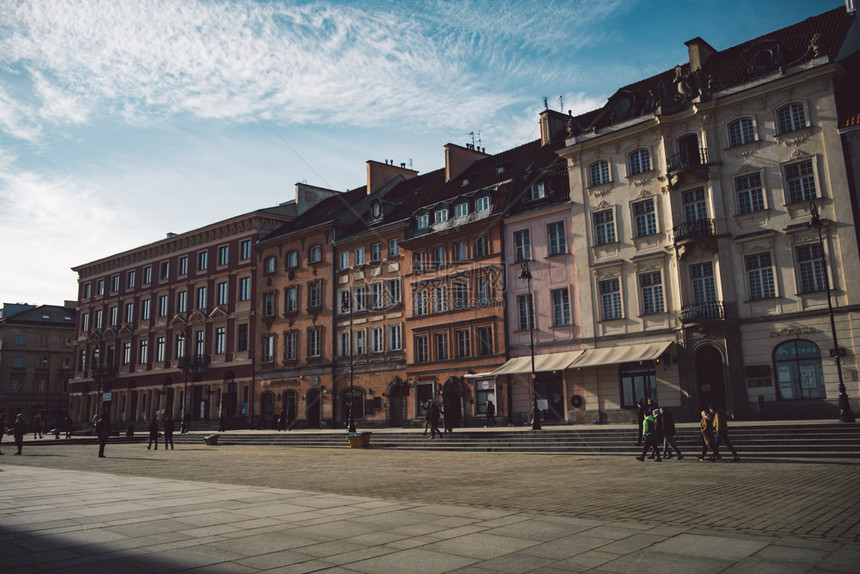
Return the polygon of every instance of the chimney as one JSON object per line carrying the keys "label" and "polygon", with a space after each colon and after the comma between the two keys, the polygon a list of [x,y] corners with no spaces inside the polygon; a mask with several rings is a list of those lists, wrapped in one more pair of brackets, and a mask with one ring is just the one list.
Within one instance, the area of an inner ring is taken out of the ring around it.
{"label": "chimney", "polygon": [[475,149],[462,147],[455,144],[450,143],[445,145],[445,181],[448,182],[457,177],[476,161],[489,156],[485,153],[476,148]]}
{"label": "chimney", "polygon": [[707,60],[717,51],[700,37],[697,37],[684,43],[688,48],[690,71],[695,72],[701,70],[705,65]]}
{"label": "chimney", "polygon": [[385,164],[371,160],[367,162],[367,194],[369,195],[377,191],[382,188],[397,177],[401,176],[405,179],[410,179],[414,177],[419,173],[415,170],[409,169],[403,164],[399,167],[394,165],[394,160],[386,160]]}
{"label": "chimney", "polygon": [[541,147],[552,141],[565,129],[570,117],[560,112],[548,109],[540,113]]}
{"label": "chimney", "polygon": [[301,215],[310,209],[328,198],[336,195],[340,195],[340,191],[310,185],[305,183],[297,183],[295,187],[295,201],[296,209],[295,216]]}

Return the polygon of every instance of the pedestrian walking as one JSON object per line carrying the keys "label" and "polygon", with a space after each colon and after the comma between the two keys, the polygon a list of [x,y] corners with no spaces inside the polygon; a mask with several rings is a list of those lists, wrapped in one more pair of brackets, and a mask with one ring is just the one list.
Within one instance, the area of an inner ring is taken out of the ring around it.
{"label": "pedestrian walking", "polygon": [[676,444],[674,439],[675,433],[675,427],[674,418],[671,412],[665,408],[661,408],[660,425],[663,438],[663,446],[662,455],[664,459],[672,458],[672,448],[677,454],[677,459],[682,460],[683,456]]}
{"label": "pedestrian walking", "polygon": [[37,413],[33,420],[33,429],[34,439],[42,439],[42,422],[41,418]]}
{"label": "pedestrian walking", "polygon": [[165,443],[165,450],[167,450],[169,444],[171,450],[174,449],[173,436],[175,429],[175,423],[172,418],[173,417],[168,416],[164,422],[163,427],[164,431]]}
{"label": "pedestrian walking", "polygon": [[427,419],[430,423],[431,439],[434,439],[437,433],[442,439],[443,433],[439,430],[438,425],[441,414],[438,404],[434,401],[428,401],[427,410]]}
{"label": "pedestrian walking", "polygon": [[701,455],[696,457],[698,460],[703,462],[707,460],[711,462],[715,460],[714,456],[706,458],[709,447],[713,448],[715,438],[714,440],[713,424],[710,418],[707,410],[702,410],[701,413],[700,430],[702,438],[702,448]]}
{"label": "pedestrian walking", "polygon": [[487,424],[485,427],[489,426],[492,421],[493,428],[498,426],[496,422],[495,415],[495,407],[493,401],[490,399],[487,400],[486,411]]}
{"label": "pedestrian walking", "polygon": [[158,447],[159,427],[157,421],[154,417],[149,426],[149,443],[147,448],[151,449],[154,442],[156,451]]}
{"label": "pedestrian walking", "polygon": [[27,425],[22,414],[19,413],[13,426],[14,438],[17,449],[16,455],[21,455],[22,451],[24,436],[27,431]]}
{"label": "pedestrian walking", "polygon": [[226,429],[226,418],[222,411],[219,417],[219,432],[224,432]]}
{"label": "pedestrian walking", "polygon": [[[6,432],[6,418],[5,414],[0,414],[0,443],[2,443],[2,439]],[[0,455],[3,455],[2,450],[0,450]]]}
{"label": "pedestrian walking", "polygon": [[662,417],[661,410],[658,408],[651,411],[651,413],[654,419],[654,430],[652,439],[654,446],[651,453],[648,457],[649,459],[662,458],[661,454],[661,450],[664,440],[662,430]]}
{"label": "pedestrian walking", "polygon": [[[643,428],[642,433],[644,442],[642,451],[640,455],[635,457],[639,462],[644,462],[646,453],[650,450],[655,450],[658,443],[657,440],[658,434],[656,428],[656,422],[653,415],[653,412],[646,412],[643,421]],[[662,462],[662,457],[656,456],[655,462]]]}
{"label": "pedestrian walking", "polygon": [[733,455],[731,462],[739,462],[740,458],[735,448],[729,439],[728,434],[727,416],[723,410],[716,410],[712,407],[708,408],[713,418],[714,434],[715,434],[714,451],[714,456],[715,460],[722,460],[719,451],[721,444],[725,444],[729,448]]}
{"label": "pedestrian walking", "polygon": [[111,427],[107,414],[105,414],[97,420],[95,428],[99,444],[99,458],[105,458],[104,450],[109,438]]}
{"label": "pedestrian walking", "polygon": [[637,442],[634,446],[641,446],[643,437],[643,423],[647,409],[646,408],[644,399],[637,402],[637,421],[638,435]]}
{"label": "pedestrian walking", "polygon": [[65,437],[66,439],[70,439],[73,431],[74,424],[71,416],[67,414],[64,419],[64,423]]}

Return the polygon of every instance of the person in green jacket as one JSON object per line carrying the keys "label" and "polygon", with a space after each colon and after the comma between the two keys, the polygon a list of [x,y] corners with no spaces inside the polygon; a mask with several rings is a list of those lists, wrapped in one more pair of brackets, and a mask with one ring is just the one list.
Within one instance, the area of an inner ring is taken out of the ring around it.
{"label": "person in green jacket", "polygon": [[642,433],[644,441],[643,449],[641,455],[634,458],[644,463],[645,455],[649,450],[653,449],[658,453],[654,461],[657,462],[662,462],[662,458],[656,450],[658,444],[657,439],[658,435],[654,415],[652,411],[647,411],[642,424]]}

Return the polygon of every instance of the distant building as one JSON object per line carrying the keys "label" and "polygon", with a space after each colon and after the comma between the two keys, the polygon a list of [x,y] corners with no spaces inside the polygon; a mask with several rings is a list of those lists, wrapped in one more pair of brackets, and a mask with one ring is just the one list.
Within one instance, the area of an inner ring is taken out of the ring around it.
{"label": "distant building", "polygon": [[0,313],[0,412],[6,415],[7,426],[11,426],[17,414],[22,413],[29,425],[38,414],[49,430],[53,428],[58,418],[62,419],[69,411],[69,379],[72,375],[73,340],[75,333],[75,302],[66,302],[65,306],[16,304],[4,303]]}

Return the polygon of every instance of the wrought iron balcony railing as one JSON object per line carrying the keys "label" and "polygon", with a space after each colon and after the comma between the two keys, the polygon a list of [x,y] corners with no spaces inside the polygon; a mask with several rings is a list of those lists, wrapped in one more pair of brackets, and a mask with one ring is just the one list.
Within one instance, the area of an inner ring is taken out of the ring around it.
{"label": "wrought iron balcony railing", "polygon": [[713,219],[701,219],[692,221],[685,222],[673,228],[673,235],[675,244],[689,239],[702,239],[715,236],[717,231],[716,228],[716,221]]}
{"label": "wrought iron balcony railing", "polygon": [[667,157],[667,171],[671,173],[708,164],[708,151],[704,148],[698,148],[696,149],[677,153]]}
{"label": "wrought iron balcony railing", "polygon": [[708,302],[686,305],[681,308],[679,318],[682,324],[701,323],[717,322],[725,320],[725,309],[722,301]]}
{"label": "wrought iron balcony railing", "polygon": [[200,355],[192,355],[188,357],[180,357],[178,361],[178,365],[181,370],[187,370],[190,372],[204,371],[210,363],[210,357],[206,354],[202,354]]}

